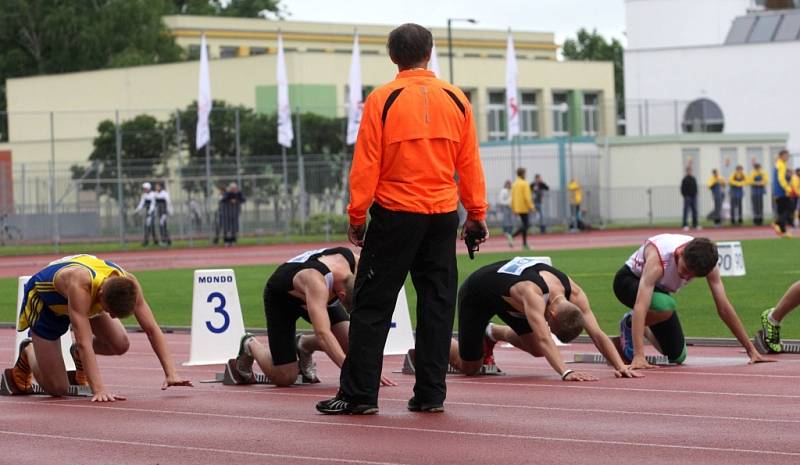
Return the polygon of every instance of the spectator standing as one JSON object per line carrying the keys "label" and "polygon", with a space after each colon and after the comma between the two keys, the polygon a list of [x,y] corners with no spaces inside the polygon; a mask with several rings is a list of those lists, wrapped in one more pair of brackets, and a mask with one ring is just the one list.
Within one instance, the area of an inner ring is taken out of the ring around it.
{"label": "spectator standing", "polygon": [[[526,169],[520,166],[517,170],[517,178],[512,185],[511,194],[511,208],[513,212],[519,216],[521,223],[517,230],[512,234],[512,238],[522,234],[522,247],[525,251],[529,249],[527,242],[527,234],[529,226],[529,214],[534,208],[530,186],[525,180]],[[512,240],[509,240],[509,246],[513,246]]]}
{"label": "spectator standing", "polygon": [[751,198],[753,213],[753,221],[754,225],[763,225],[763,197],[766,192],[766,187],[768,180],[768,176],[759,163],[753,163],[753,170],[748,177],[747,183],[751,186]]}
{"label": "spectator standing", "polygon": [[696,179],[693,175],[691,166],[690,165],[686,167],[685,174],[681,183],[680,191],[683,198],[683,207],[682,226],[684,231],[689,231],[688,220],[689,213],[691,210],[692,228],[698,229],[697,201],[698,187]]}
{"label": "spectator standing", "polygon": [[149,239],[151,235],[154,244],[158,246],[158,239],[155,232],[155,216],[153,206],[155,202],[155,195],[151,188],[151,184],[148,182],[143,182],[142,187],[143,192],[140,197],[140,201],[134,212],[144,211],[144,237],[142,243],[143,247],[149,245]]}
{"label": "spectator standing", "polygon": [[[318,403],[316,409],[324,414],[373,414],[378,412],[378,391],[382,368],[383,352],[398,294],[409,272],[417,294],[416,359],[416,379],[413,397],[408,401],[407,410],[419,412],[443,412],[446,393],[446,376],[455,309],[458,273],[456,261],[457,204],[460,199],[467,212],[462,237],[468,232],[488,236],[485,218],[487,208],[484,176],[480,160],[472,107],[461,89],[436,78],[434,73],[426,69],[434,42],[430,31],[416,24],[403,24],[389,34],[387,49],[399,72],[393,81],[372,91],[364,104],[350,175],[349,240],[356,246],[363,247],[356,274],[354,303],[349,332],[349,349],[341,371],[339,391],[335,397]],[[369,229],[365,226],[368,207],[370,215]]]}
{"label": "spectator standing", "polygon": [[173,214],[173,208],[169,194],[163,187],[162,182],[155,183],[154,201],[150,207],[153,211],[153,215],[157,218],[159,225],[159,232],[161,239],[161,243],[163,246],[167,246],[171,245],[171,240],[168,228],[168,217]]}
{"label": "spectator standing", "polygon": [[241,206],[245,201],[243,194],[239,191],[238,184],[234,182],[231,182],[224,193],[220,202],[220,218],[223,240],[226,247],[232,246],[236,243],[238,234]]}
{"label": "spectator standing", "polygon": [[741,225],[743,220],[743,207],[744,187],[747,183],[747,177],[744,172],[742,165],[737,165],[735,170],[729,178],[731,207],[731,225]]}
{"label": "spectator standing", "polygon": [[582,197],[583,197],[582,187],[576,179],[572,178],[568,185],[568,190],[570,194],[570,199],[569,199],[572,216],[570,226],[570,231],[575,232],[579,231],[582,227],[581,210]]}
{"label": "spectator standing", "polygon": [[800,168],[796,168],[794,173],[791,179],[791,183],[793,200],[794,205],[793,208],[792,218],[795,228],[798,228],[798,221],[800,218]]}
{"label": "spectator standing", "polygon": [[773,226],[778,235],[787,237],[791,237],[791,233],[787,231],[786,226],[792,224],[792,217],[794,204],[792,198],[792,192],[791,181],[792,173],[787,167],[787,162],[789,155],[788,151],[784,149],[779,152],[778,156],[773,169],[773,184],[772,188],[776,209],[776,220]]}
{"label": "spectator standing", "polygon": [[540,233],[544,234],[546,231],[546,226],[543,207],[545,194],[549,192],[549,187],[543,180],[540,174],[535,174],[534,179],[530,186],[533,193],[533,200],[539,226]]}
{"label": "spectator standing", "polygon": [[712,174],[707,184],[712,195],[714,206],[713,210],[708,217],[713,220],[715,227],[720,227],[722,220],[722,206],[724,198],[725,180],[719,173],[717,169],[712,169]]}
{"label": "spectator standing", "polygon": [[501,219],[501,224],[503,233],[507,239],[510,247],[513,246],[513,240],[511,234],[513,230],[513,221],[511,209],[511,190],[512,184],[510,180],[506,180],[504,183],[503,188],[499,191],[497,199],[497,211],[499,212]]}

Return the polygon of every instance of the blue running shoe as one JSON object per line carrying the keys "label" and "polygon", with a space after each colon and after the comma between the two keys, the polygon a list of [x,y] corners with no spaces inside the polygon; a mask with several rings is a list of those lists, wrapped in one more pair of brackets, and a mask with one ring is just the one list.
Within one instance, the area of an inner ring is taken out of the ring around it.
{"label": "blue running shoe", "polygon": [[632,339],[632,311],[625,313],[620,321],[620,342],[623,354],[623,358],[627,358],[626,363],[630,363],[632,360],[634,355],[634,351]]}

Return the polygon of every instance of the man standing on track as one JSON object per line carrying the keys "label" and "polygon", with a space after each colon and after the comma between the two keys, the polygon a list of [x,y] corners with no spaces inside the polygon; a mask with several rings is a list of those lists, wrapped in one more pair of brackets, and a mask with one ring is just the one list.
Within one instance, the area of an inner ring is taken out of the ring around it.
{"label": "man standing on track", "polygon": [[154,245],[158,245],[158,241],[155,230],[155,212],[154,208],[155,200],[155,194],[151,189],[151,184],[145,181],[142,185],[142,192],[139,203],[134,212],[144,211],[144,237],[142,243],[143,246],[148,246],[151,234]]}
{"label": "man standing on track", "polygon": [[778,157],[775,163],[772,176],[773,181],[772,192],[776,208],[776,219],[773,227],[778,235],[786,237],[791,237],[791,233],[787,230],[787,226],[791,226],[794,203],[792,198],[791,175],[791,171],[787,166],[787,161],[789,157],[789,152],[784,149],[779,152]]}
{"label": "man standing on track", "polygon": [[716,245],[708,239],[676,234],[661,234],[649,238],[625,263],[614,278],[613,289],[619,301],[632,310],[626,313],[620,321],[620,339],[622,355],[631,362],[631,368],[654,368],[645,360],[644,347],[645,333],[658,351],[667,356],[671,363],[682,363],[686,357],[686,347],[683,331],[677,315],[677,302],[670,294],[678,291],[695,277],[706,277],[719,316],[746,351],[752,363],[768,361],[760,356],[750,340],[734,308],[727,298],[717,265],[718,253]]}
{"label": "man standing on track", "polygon": [[[458,343],[454,339],[451,345],[450,363],[467,375],[477,374],[483,365],[494,365],[492,349],[497,341],[505,341],[536,357],[543,356],[564,381],[593,381],[597,378],[587,373],[567,369],[551,336],[552,331],[564,344],[574,339],[585,329],[595,345],[611,364],[617,377],[639,377],[622,360],[613,343],[600,327],[593,313],[586,295],[574,281],[558,269],[529,257],[517,257],[484,266],[473,273],[463,282],[458,295],[458,312],[459,322]],[[509,326],[493,324],[489,321],[496,315]]]}
{"label": "man standing on track", "polygon": [[[426,67],[431,55],[432,37],[430,31],[416,24],[405,24],[390,32],[387,45],[390,57],[400,70],[395,80],[373,91],[366,99],[350,175],[351,189],[349,240],[363,249],[356,276],[354,307],[351,317],[348,354],[342,368],[340,389],[335,397],[317,404],[317,411],[328,414],[373,414],[378,412],[378,391],[383,351],[398,293],[410,271],[417,294],[416,363],[416,384],[407,408],[412,411],[441,412],[446,395],[445,380],[454,315],[457,286],[455,246],[458,223],[457,206],[459,197],[468,215],[462,233],[479,233],[481,243],[488,234],[485,218],[487,208],[485,186],[471,105],[460,89],[437,79]],[[367,231],[365,216],[369,207],[371,220]]]}
{"label": "man standing on track", "polygon": [[14,389],[22,394],[30,390],[33,374],[46,393],[56,396],[66,395],[69,385],[61,350],[60,338],[72,327],[76,341],[70,349],[76,368],[75,378],[78,384],[88,384],[94,393],[92,400],[102,402],[126,399],[109,391],[101,378],[96,355],[121,355],[127,352],[130,345],[127,333],[120,320],[133,315],[145,332],[165,374],[162,390],[172,386],[191,386],[191,382],[178,377],[164,336],[143,296],[141,287],[135,277],[112,262],[89,255],[73,255],[53,262],[30,278],[26,284],[17,331],[30,330],[31,338],[21,341],[18,359],[12,371]]}
{"label": "man standing on track", "polygon": [[[522,246],[523,250],[528,250],[527,237],[529,226],[529,218],[530,212],[534,210],[534,206],[530,187],[525,180],[526,170],[524,167],[519,167],[516,172],[517,177],[512,185],[511,196],[511,210],[520,217],[520,225],[512,235],[512,238],[518,235],[522,235]],[[508,245],[513,245],[510,241]]]}

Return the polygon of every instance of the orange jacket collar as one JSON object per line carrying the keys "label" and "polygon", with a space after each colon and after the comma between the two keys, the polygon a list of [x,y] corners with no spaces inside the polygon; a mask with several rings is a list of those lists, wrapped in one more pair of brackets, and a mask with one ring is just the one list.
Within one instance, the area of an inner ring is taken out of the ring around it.
{"label": "orange jacket collar", "polygon": [[422,76],[435,78],[436,77],[433,71],[428,70],[416,69],[405,70],[401,71],[396,75],[396,79],[414,77]]}

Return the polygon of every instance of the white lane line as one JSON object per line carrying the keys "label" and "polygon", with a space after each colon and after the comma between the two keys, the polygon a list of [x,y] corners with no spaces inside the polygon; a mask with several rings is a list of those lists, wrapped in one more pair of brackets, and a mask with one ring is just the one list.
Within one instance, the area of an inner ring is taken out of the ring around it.
{"label": "white lane line", "polygon": [[[469,431],[406,427],[343,422],[339,421],[322,421],[239,415],[152,409],[120,407],[105,405],[100,408],[121,411],[154,414],[195,416],[241,420],[249,420],[265,422],[323,426],[334,426],[375,430],[399,431],[417,433],[429,433],[458,436],[510,439],[537,441],[549,441],[569,443],[608,445],[663,449],[707,451],[742,454],[741,453],[764,455],[791,456],[800,457],[800,452],[790,452],[704,446],[694,446],[658,443],[647,443],[624,441],[555,437],[505,433],[473,432]],[[98,408],[92,405],[62,404],[47,404],[49,405],[70,408]],[[182,446],[152,444],[154,446],[177,448],[185,448]],[[24,433],[9,432],[0,430],[0,433],[13,434],[28,434]],[[205,450],[202,448],[186,448],[190,449]],[[139,443],[143,445],[152,445],[149,443]],[[29,402],[34,405],[42,403]],[[247,452],[245,454],[260,454]],[[40,435],[45,438],[49,435]],[[64,439],[73,439],[65,436]],[[95,439],[85,438],[90,441]],[[358,463],[370,463],[360,461]]]}
{"label": "white lane line", "polygon": [[[672,413],[632,410],[554,407],[520,404],[504,404],[473,402],[464,402],[447,400],[446,405],[476,407],[498,409],[524,410],[575,413],[583,414],[587,412],[617,416],[622,415],[629,415],[674,418],[688,418],[700,420],[709,420],[714,421],[719,420],[743,422],[751,422],[789,424],[800,424],[800,419],[784,419],[731,416]],[[253,391],[242,389],[225,390],[225,394],[266,395],[285,397],[303,397],[319,399],[324,399],[330,397],[331,393],[307,393],[289,392],[285,390],[278,391],[273,389]],[[33,403],[51,403],[86,402],[86,398],[74,398],[55,398],[51,400],[43,400]],[[382,402],[390,402],[407,403],[407,399],[403,398],[380,397]],[[191,392],[219,394],[220,390],[198,388],[194,387]],[[136,386],[123,386],[130,389],[147,390],[152,390],[152,387]],[[128,396],[129,400],[146,400],[146,397]],[[124,387],[110,384],[109,387]]]}
{"label": "white lane line", "polygon": [[629,388],[598,386],[567,384],[560,382],[557,384],[531,383],[514,383],[510,382],[504,383],[481,380],[472,381],[460,379],[450,379],[447,384],[482,385],[515,386],[520,387],[539,387],[565,389],[600,390],[630,392],[641,392],[649,394],[656,393],[681,394],[688,394],[718,396],[746,397],[769,398],[800,399],[800,395],[765,394],[759,393],[742,393],[718,391],[675,390],[648,388]]}
{"label": "white lane line", "polygon": [[188,446],[182,446],[149,442],[127,441],[84,437],[49,434],[39,434],[0,430],[0,434],[32,438],[53,439],[58,439],[72,441],[80,441],[96,443],[170,449],[184,451],[209,452],[215,453],[275,458],[309,460],[326,462],[347,463],[377,465],[404,465],[396,462],[378,462],[362,460],[343,459],[328,457],[322,457],[267,453],[259,452]]}

